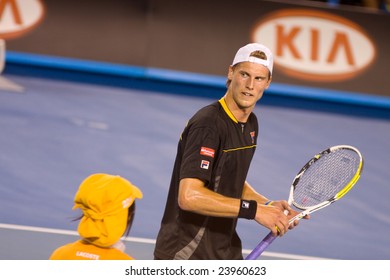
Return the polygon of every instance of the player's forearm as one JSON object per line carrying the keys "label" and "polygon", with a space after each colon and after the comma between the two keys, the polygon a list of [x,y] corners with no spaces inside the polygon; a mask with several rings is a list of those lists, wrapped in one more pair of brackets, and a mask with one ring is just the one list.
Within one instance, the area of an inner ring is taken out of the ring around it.
{"label": "player's forearm", "polygon": [[269,199],[255,191],[253,187],[247,182],[245,182],[242,195],[242,199],[249,200],[254,200],[258,202],[256,203],[263,204],[264,204],[269,201]]}
{"label": "player's forearm", "polygon": [[209,216],[226,217],[237,217],[239,212],[240,204],[240,199],[231,198],[221,195],[210,190],[204,187],[203,182],[196,179],[191,178],[187,178],[182,180],[180,184],[179,195],[178,200],[180,208],[184,210],[194,212],[200,214]]}

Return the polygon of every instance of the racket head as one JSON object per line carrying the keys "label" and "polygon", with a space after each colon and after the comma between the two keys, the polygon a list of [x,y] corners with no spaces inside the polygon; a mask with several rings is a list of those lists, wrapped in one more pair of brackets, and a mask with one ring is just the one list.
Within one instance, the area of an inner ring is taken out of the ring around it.
{"label": "racket head", "polygon": [[329,148],[317,154],[305,164],[293,181],[291,188],[290,199],[292,204],[297,208],[303,210],[318,208],[323,207],[338,200],[351,190],[360,177],[363,167],[363,156],[357,148],[347,145],[337,145]]}

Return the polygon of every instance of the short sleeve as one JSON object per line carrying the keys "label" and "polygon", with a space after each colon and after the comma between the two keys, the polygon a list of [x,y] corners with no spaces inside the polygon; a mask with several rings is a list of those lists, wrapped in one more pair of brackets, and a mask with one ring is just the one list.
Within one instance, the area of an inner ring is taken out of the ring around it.
{"label": "short sleeve", "polygon": [[218,156],[218,151],[220,144],[219,136],[217,131],[211,127],[191,127],[188,133],[183,153],[182,163],[180,173],[180,179],[187,178],[197,178],[204,181],[207,186],[210,181],[215,160]]}

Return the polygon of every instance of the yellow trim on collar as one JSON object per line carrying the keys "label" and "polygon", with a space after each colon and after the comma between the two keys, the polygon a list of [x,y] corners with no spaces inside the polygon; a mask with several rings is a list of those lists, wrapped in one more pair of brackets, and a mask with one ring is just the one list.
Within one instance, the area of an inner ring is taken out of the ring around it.
{"label": "yellow trim on collar", "polygon": [[223,96],[219,101],[219,102],[223,108],[224,110],[231,119],[236,123],[238,123],[238,120],[237,120],[229,109]]}

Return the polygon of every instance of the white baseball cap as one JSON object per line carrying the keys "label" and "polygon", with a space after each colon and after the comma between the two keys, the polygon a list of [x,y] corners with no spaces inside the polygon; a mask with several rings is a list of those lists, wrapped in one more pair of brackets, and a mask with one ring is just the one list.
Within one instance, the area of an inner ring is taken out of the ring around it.
{"label": "white baseball cap", "polygon": [[[238,50],[235,56],[233,61],[232,66],[238,64],[236,63],[245,62],[251,62],[260,64],[268,68],[271,74],[272,74],[273,66],[273,55],[271,51],[265,46],[261,44],[257,43],[251,43],[244,46]],[[251,53],[256,51],[260,51],[265,53],[266,57],[266,59],[262,59],[252,56],[251,57]]]}

